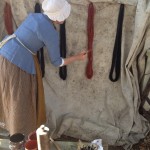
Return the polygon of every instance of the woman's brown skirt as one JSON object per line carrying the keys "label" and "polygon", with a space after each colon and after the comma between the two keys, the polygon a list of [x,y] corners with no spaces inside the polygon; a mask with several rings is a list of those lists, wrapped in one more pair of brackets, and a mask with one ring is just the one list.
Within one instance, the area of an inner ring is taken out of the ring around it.
{"label": "woman's brown skirt", "polygon": [[29,74],[22,70],[18,67],[11,63],[6,59],[1,56],[0,57],[0,122],[4,122],[6,126],[6,128],[10,133],[11,135],[17,132],[24,133],[25,135],[29,135],[28,134],[36,129],[36,122],[37,118],[36,113],[36,109],[37,89],[37,84],[36,75],[33,75]]}

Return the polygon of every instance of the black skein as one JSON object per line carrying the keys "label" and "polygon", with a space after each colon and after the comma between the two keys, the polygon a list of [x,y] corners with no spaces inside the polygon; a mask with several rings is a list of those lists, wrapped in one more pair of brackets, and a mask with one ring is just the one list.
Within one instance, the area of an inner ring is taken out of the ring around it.
{"label": "black skein", "polygon": [[[45,66],[44,55],[44,51],[42,47],[37,53],[37,55],[40,65],[42,73],[42,77],[44,77],[45,73]],[[41,7],[39,3],[36,3],[35,6],[35,13],[41,13]]]}
{"label": "black skein", "polygon": [[[112,63],[110,71],[109,78],[112,82],[116,82],[119,78],[120,77],[121,65],[121,49],[122,33],[123,22],[124,16],[124,4],[122,4],[121,3],[120,8],[118,19],[118,23],[116,36],[114,48],[113,52]],[[115,72],[113,75],[114,70]]]}
{"label": "black skein", "polygon": [[[66,34],[65,25],[65,21],[64,23],[60,25],[60,55],[62,58],[66,58]],[[59,68],[59,75],[61,79],[65,80],[67,77],[67,66],[63,66]]]}
{"label": "black skein", "polygon": [[44,55],[44,51],[42,47],[37,53],[37,56],[40,64],[42,75],[43,78],[45,74],[45,66]]}
{"label": "black skein", "polygon": [[41,7],[39,3],[37,2],[35,5],[35,13],[41,13]]}

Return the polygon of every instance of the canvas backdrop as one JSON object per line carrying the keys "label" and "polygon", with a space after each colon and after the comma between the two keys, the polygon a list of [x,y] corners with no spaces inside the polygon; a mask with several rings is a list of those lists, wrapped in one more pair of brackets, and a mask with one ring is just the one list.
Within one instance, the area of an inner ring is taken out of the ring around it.
{"label": "canvas backdrop", "polygon": [[[149,123],[144,117],[139,114],[139,108],[141,100],[141,95],[140,93],[146,84],[150,76],[150,70],[145,76],[145,67],[149,69],[147,60],[145,55],[149,53],[150,43],[150,30],[149,26],[150,6],[149,0],[91,0],[95,6],[94,27],[93,60],[93,66],[94,74],[91,80],[87,79],[85,75],[85,70],[87,62],[76,62],[67,66],[67,78],[65,81],[59,78],[59,69],[51,65],[46,49],[45,52],[46,73],[43,79],[46,99],[47,117],[47,124],[54,138],[60,137],[62,134],[76,138],[90,141],[97,138],[101,138],[110,145],[123,145],[125,149],[130,149],[131,145],[138,142],[140,139],[144,138],[150,129]],[[77,53],[87,48],[87,14],[89,2],[88,0],[68,0],[72,7],[71,13],[66,22],[67,54],[69,56]],[[109,73],[111,65],[116,32],[119,9],[121,3],[125,4],[125,12],[123,26],[121,65],[121,78],[116,82],[111,82],[109,79]],[[6,0],[11,3],[14,20],[14,26],[17,28],[30,12],[34,12],[35,0]],[[1,40],[6,34],[3,18],[3,10],[5,2],[4,0],[0,2],[0,32]],[[59,31],[59,26],[56,27]]]}

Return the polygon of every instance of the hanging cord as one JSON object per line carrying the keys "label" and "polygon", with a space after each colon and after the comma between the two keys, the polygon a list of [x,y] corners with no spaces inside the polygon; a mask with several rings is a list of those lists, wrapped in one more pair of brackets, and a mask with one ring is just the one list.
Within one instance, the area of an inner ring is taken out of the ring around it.
{"label": "hanging cord", "polygon": [[[44,51],[42,47],[37,53],[37,55],[40,65],[42,73],[42,77],[44,77],[45,73],[45,66],[44,55]],[[39,3],[37,2],[35,5],[35,13],[41,13],[41,7]]]}
{"label": "hanging cord", "polygon": [[[118,19],[117,31],[116,36],[114,48],[113,53],[112,63],[110,71],[109,78],[112,82],[116,82],[119,78],[120,77],[121,65],[121,49],[122,33],[123,22],[124,16],[124,4],[122,4],[121,3],[120,8]],[[115,72],[115,73],[112,72],[116,71]]]}
{"label": "hanging cord", "polygon": [[93,3],[90,3],[88,9],[88,16],[87,25],[87,29],[88,45],[88,63],[86,69],[86,75],[88,79],[91,79],[93,75],[93,70],[92,66],[93,60],[93,46],[94,30],[94,15],[95,11],[94,8]]}
{"label": "hanging cord", "polygon": [[[66,58],[66,35],[65,22],[64,23],[60,25],[60,55],[62,58]],[[61,79],[66,80],[67,76],[67,66],[63,66],[59,68],[59,75]]]}
{"label": "hanging cord", "polygon": [[13,20],[11,19],[13,19],[12,15],[11,6],[8,2],[5,3],[4,12],[4,22],[6,30],[9,35],[13,34],[14,30],[13,32]]}

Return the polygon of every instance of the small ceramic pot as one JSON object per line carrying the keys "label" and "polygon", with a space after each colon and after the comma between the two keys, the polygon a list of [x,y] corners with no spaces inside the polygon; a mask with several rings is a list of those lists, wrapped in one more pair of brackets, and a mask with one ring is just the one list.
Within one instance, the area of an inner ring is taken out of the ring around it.
{"label": "small ceramic pot", "polygon": [[37,141],[36,131],[32,132],[28,135],[28,140],[36,140]]}
{"label": "small ceramic pot", "polygon": [[38,150],[37,143],[37,141],[35,140],[29,140],[31,141],[27,141],[25,144],[25,150]]}

